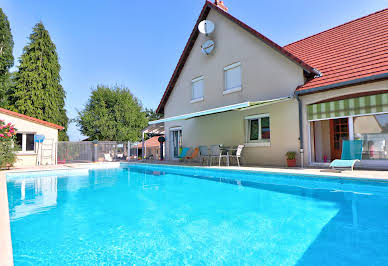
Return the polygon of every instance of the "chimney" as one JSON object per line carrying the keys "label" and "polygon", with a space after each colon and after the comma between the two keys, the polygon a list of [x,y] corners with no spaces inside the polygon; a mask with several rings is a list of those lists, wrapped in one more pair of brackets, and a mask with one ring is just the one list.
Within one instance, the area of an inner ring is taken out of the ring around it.
{"label": "chimney", "polygon": [[226,12],[228,12],[228,8],[224,5],[224,1],[216,0],[215,1],[215,5],[221,9]]}

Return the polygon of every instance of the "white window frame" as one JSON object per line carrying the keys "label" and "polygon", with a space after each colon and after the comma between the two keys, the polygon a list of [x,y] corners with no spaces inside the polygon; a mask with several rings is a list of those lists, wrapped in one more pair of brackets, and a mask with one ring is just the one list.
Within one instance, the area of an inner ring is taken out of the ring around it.
{"label": "white window frame", "polygon": [[[266,114],[260,114],[248,116],[244,118],[245,122],[246,141],[245,145],[253,147],[258,146],[270,146],[271,144],[271,138],[272,134],[270,133],[270,139],[262,139],[261,132],[261,119],[264,118],[268,117],[270,120],[270,116],[267,112]],[[258,140],[250,140],[250,121],[253,120],[258,120]],[[270,121],[270,130],[271,132],[271,119]]]}
{"label": "white window frame", "polygon": [[204,100],[204,81],[203,83],[202,92],[202,96],[197,98],[194,98],[194,91],[193,87],[194,83],[199,82],[197,81],[202,81],[204,80],[204,76],[199,76],[201,77],[198,77],[194,79],[193,78],[191,85],[192,83],[191,91],[192,89],[192,94],[190,103],[194,103],[199,102]]}
{"label": "white window frame", "polygon": [[177,136],[182,138],[182,148],[183,146],[183,127],[179,126],[177,126],[169,128],[169,136],[170,140],[168,140],[169,144],[169,149],[170,149],[169,153],[170,155],[170,159],[175,160],[179,160],[179,158],[174,156],[174,146],[173,139],[172,135],[174,131],[180,131],[180,136]]}
{"label": "white window frame", "polygon": [[[241,62],[238,62],[234,63],[225,67],[224,68],[224,86],[223,95],[226,95],[235,92],[237,92],[242,90],[242,75]],[[240,67],[240,86],[234,88],[228,89],[227,86],[227,71],[232,70],[230,69],[238,68],[236,67]]]}
{"label": "white window frame", "polygon": [[16,154],[35,154],[35,141],[34,144],[34,150],[30,151],[28,151],[26,150],[26,146],[27,134],[31,134],[35,136],[38,133],[34,132],[21,132],[17,131],[16,133],[18,134],[22,134],[22,149],[21,151],[17,151]]}

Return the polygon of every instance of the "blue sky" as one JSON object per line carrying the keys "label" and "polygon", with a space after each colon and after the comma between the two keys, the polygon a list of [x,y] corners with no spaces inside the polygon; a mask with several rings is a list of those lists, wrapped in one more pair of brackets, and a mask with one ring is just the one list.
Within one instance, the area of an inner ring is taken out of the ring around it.
{"label": "blue sky", "polygon": [[[0,6],[7,15],[10,21],[15,44],[14,51],[15,58],[19,58],[33,27],[37,22],[42,21],[49,32],[55,44],[60,58],[62,83],[67,93],[66,106],[69,118],[74,118],[78,110],[82,109],[90,94],[91,89],[98,84],[115,85],[125,85],[140,99],[145,107],[156,108],[164,91],[202,7],[205,0],[150,0],[146,1],[132,0],[8,0],[0,0]],[[231,14],[249,25],[280,45],[284,45],[348,21],[385,8],[388,3],[384,0],[341,0],[310,1],[302,0],[274,1],[240,0],[224,0]],[[72,141],[82,138],[75,125],[71,125],[68,133]]]}

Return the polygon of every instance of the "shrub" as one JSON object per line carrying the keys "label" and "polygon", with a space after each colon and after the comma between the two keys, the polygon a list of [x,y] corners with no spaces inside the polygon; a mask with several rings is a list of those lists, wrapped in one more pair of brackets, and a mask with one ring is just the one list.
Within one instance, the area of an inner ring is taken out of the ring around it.
{"label": "shrub", "polygon": [[16,148],[14,144],[15,134],[16,136],[16,130],[12,124],[11,123],[5,124],[3,120],[0,120],[0,168],[9,167],[13,166],[16,160],[16,156],[15,154]]}

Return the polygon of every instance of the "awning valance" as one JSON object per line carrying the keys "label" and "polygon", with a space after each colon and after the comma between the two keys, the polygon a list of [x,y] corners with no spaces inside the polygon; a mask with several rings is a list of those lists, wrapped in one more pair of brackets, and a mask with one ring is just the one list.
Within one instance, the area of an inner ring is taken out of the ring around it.
{"label": "awning valance", "polygon": [[372,95],[346,99],[329,102],[322,103],[309,105],[307,110],[308,120],[312,121],[355,116],[375,114],[381,113],[388,112],[388,93]]}
{"label": "awning valance", "polygon": [[189,119],[202,116],[213,114],[230,111],[237,110],[242,110],[248,108],[254,107],[258,107],[262,105],[272,104],[284,101],[291,99],[291,97],[284,97],[282,98],[274,99],[262,101],[250,102],[246,102],[215,108],[210,109],[192,113],[185,114],[177,116],[167,118],[159,119],[161,120],[150,121],[149,124],[150,125],[172,121]]}

